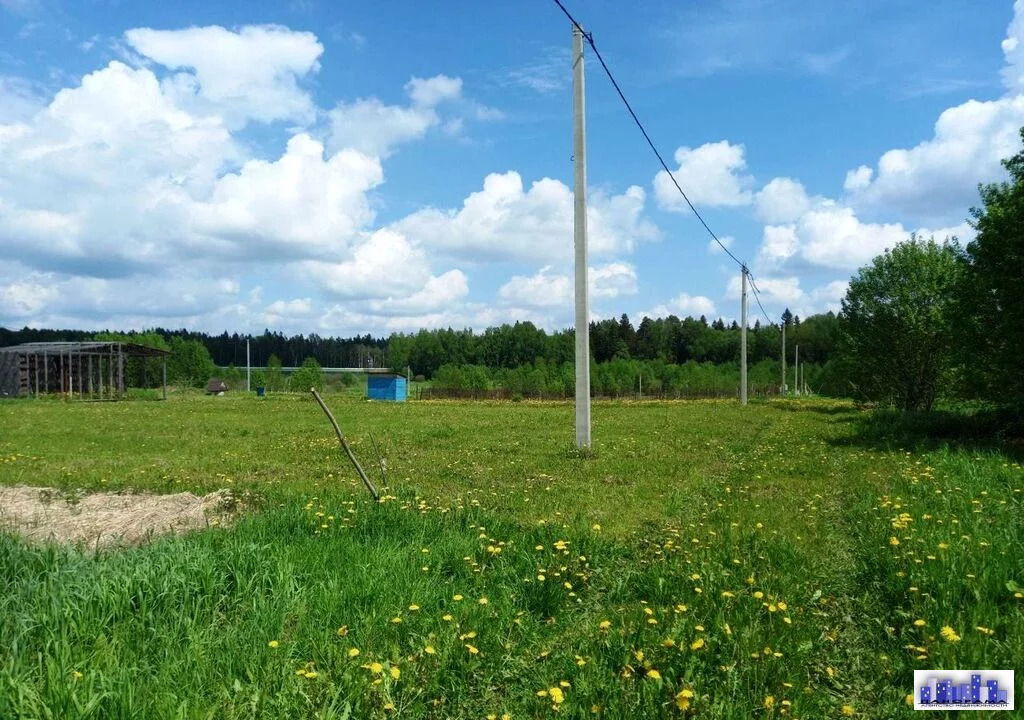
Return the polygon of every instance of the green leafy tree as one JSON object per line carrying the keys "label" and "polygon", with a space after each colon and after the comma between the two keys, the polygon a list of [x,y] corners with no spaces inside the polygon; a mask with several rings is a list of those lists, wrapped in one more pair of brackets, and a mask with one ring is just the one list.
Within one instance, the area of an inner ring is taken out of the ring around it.
{"label": "green leafy tree", "polygon": [[953,363],[953,334],[951,329],[956,309],[956,291],[963,268],[962,251],[954,241],[941,244],[912,237],[877,257],[853,277],[843,302],[843,352],[848,360],[847,366],[857,396],[890,403],[908,410],[929,410],[940,393]]}
{"label": "green leafy tree", "polygon": [[325,384],[325,377],[320,365],[313,357],[307,357],[302,364],[289,378],[289,387],[294,392],[308,392],[310,388],[315,388],[319,391],[323,391]]}
{"label": "green leafy tree", "polygon": [[267,362],[267,369],[265,375],[265,381],[267,390],[274,391],[282,391],[285,387],[285,379],[282,368],[282,363],[279,357],[275,354],[271,354]]}
{"label": "green leafy tree", "polygon": [[[981,186],[980,192],[984,207],[972,209],[972,224],[977,232],[976,238],[967,245],[968,268],[964,276],[961,313],[966,365],[971,371],[964,376],[969,386],[983,397],[1004,404],[1024,404],[1024,374],[1021,370],[1024,347],[1024,150],[1002,162],[1010,176],[1010,181]],[[1024,128],[1020,135],[1024,141]]]}
{"label": "green leafy tree", "polygon": [[169,346],[172,354],[168,359],[168,378],[171,383],[201,387],[214,375],[216,368],[208,350],[203,343],[198,340],[187,340],[179,336],[173,336],[170,340]]}

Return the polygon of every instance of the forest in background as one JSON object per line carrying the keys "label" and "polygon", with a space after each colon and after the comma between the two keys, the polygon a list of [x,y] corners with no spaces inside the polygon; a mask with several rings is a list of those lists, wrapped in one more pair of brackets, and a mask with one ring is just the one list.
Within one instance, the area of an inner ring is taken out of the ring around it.
{"label": "forest in background", "polygon": [[[574,388],[573,362],[575,334],[572,329],[548,332],[528,321],[488,328],[479,334],[469,329],[434,329],[375,338],[370,335],[343,338],[301,334],[290,336],[268,330],[249,338],[252,366],[297,367],[304,363],[328,367],[388,367],[431,382],[434,388],[455,391],[506,390],[515,396],[571,394]],[[591,322],[592,381],[595,394],[620,395],[643,390],[648,394],[727,394],[736,390],[739,378],[740,330],[737,323],[688,317],[644,318],[636,328],[625,313],[618,318]],[[174,351],[168,374],[172,381],[200,385],[220,368],[245,367],[246,336],[236,333],[210,334],[187,330],[155,329],[124,333],[24,328],[20,330],[0,329],[0,346],[39,341],[104,339],[133,341]],[[826,368],[838,341],[838,320],[832,312],[802,319],[787,312],[782,317],[787,326],[787,363],[793,364],[797,344],[809,386],[830,379]],[[781,338],[779,326],[756,323],[748,331],[750,382],[754,393],[776,392],[781,382]],[[813,388],[821,393],[842,394],[841,388]]]}

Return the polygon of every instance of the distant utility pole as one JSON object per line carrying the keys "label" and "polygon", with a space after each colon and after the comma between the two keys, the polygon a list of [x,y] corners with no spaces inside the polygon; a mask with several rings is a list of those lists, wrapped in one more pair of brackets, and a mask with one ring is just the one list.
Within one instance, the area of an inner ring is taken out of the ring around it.
{"label": "distant utility pole", "polygon": [[782,383],[780,391],[782,395],[786,395],[786,341],[785,332],[786,328],[784,318],[781,323],[782,339],[781,367],[782,369]]}
{"label": "distant utility pole", "polygon": [[798,377],[799,367],[799,346],[797,343],[795,346],[794,375],[794,393],[798,396],[800,393],[800,389]]}
{"label": "distant utility pole", "polygon": [[572,35],[574,158],[574,234],[575,264],[575,405],[576,443],[578,448],[589,448],[591,444],[591,423],[588,282],[585,141],[584,38],[581,29],[573,22]]}
{"label": "distant utility pole", "polygon": [[247,392],[251,392],[251,373],[250,350],[250,340],[247,336],[246,345],[246,386]]}
{"label": "distant utility pole", "polygon": [[742,266],[741,297],[741,359],[740,396],[742,405],[747,405],[748,399],[747,362],[747,284],[748,280],[747,275],[747,269],[745,265]]}

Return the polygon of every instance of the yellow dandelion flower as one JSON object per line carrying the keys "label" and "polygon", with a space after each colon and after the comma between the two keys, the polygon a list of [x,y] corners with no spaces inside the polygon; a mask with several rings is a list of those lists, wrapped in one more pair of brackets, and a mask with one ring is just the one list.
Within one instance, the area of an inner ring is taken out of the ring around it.
{"label": "yellow dandelion flower", "polygon": [[272,640],[268,642],[268,646],[271,648],[275,648],[279,647],[279,642],[276,640]]}
{"label": "yellow dandelion flower", "polygon": [[344,637],[348,635],[348,630],[347,625],[343,625],[336,630],[336,635],[340,637]]}
{"label": "yellow dandelion flower", "polygon": [[416,604],[411,604],[407,607],[409,611],[415,612],[420,610],[420,607]]}
{"label": "yellow dandelion flower", "polygon": [[657,625],[658,621],[654,618],[652,617],[648,617],[646,622],[650,625]]}
{"label": "yellow dandelion flower", "polygon": [[538,582],[545,582],[546,578],[546,576],[542,574],[538,574],[536,578]]}
{"label": "yellow dandelion flower", "polygon": [[457,602],[464,600],[464,596],[460,594],[456,594],[453,596],[453,600]]}
{"label": "yellow dandelion flower", "polygon": [[941,636],[947,641],[951,643],[959,642],[961,638],[952,627],[947,625],[942,627],[940,631]]}
{"label": "yellow dandelion flower", "polygon": [[610,620],[605,619],[599,622],[598,626],[601,631],[606,631],[610,628],[611,624]]}
{"label": "yellow dandelion flower", "polygon": [[731,592],[727,590],[726,591],[722,591],[721,596],[727,598],[732,598],[736,596]]}
{"label": "yellow dandelion flower", "polygon": [[644,658],[644,654],[643,650],[637,650],[633,652],[634,656],[638,662],[642,662]]}
{"label": "yellow dandelion flower", "polygon": [[889,544],[894,547],[900,545],[900,542],[898,538],[894,536],[892,536],[889,540]]}
{"label": "yellow dandelion flower", "polygon": [[394,711],[395,707],[395,706],[392,702],[388,702],[384,704],[383,709],[387,711]]}
{"label": "yellow dandelion flower", "polygon": [[661,680],[661,676],[658,670],[652,668],[647,671],[646,676],[651,679],[657,680]]}
{"label": "yellow dandelion flower", "polygon": [[487,597],[483,597],[479,598],[478,603],[481,605],[487,605],[489,601]]}
{"label": "yellow dandelion flower", "polygon": [[391,623],[395,624],[399,624],[402,622],[402,618],[398,616],[395,617],[391,619]]}
{"label": "yellow dandelion flower", "polygon": [[917,627],[923,627],[927,624],[926,620],[918,618],[913,621],[913,625]]}
{"label": "yellow dandelion flower", "polygon": [[755,591],[752,596],[756,599],[762,599],[764,596],[763,592],[759,591]]}
{"label": "yellow dandelion flower", "polygon": [[381,674],[383,671],[383,665],[378,662],[373,662],[366,666],[365,666],[372,674],[377,675]]}
{"label": "yellow dandelion flower", "polygon": [[782,610],[783,611],[787,610],[788,606],[786,602],[780,601],[777,604],[778,609]]}
{"label": "yellow dandelion flower", "polygon": [[841,710],[841,714],[847,717],[851,717],[855,715],[855,710],[853,706],[848,704],[842,706]]}
{"label": "yellow dandelion flower", "polygon": [[581,656],[576,655],[575,659],[577,666],[582,667],[586,665],[586,659]]}
{"label": "yellow dandelion flower", "polygon": [[467,650],[471,655],[475,655],[479,653],[479,652],[478,648],[477,648],[471,644],[466,644],[465,647]]}
{"label": "yellow dandelion flower", "polygon": [[442,616],[442,620],[446,622],[450,622],[454,619],[452,615],[450,614],[444,614],[446,615]]}
{"label": "yellow dandelion flower", "polygon": [[390,669],[390,674],[393,679],[398,680],[401,674],[400,668],[396,666],[392,666]]}
{"label": "yellow dandelion flower", "polygon": [[667,636],[661,643],[661,647],[672,647],[676,645],[675,640]]}
{"label": "yellow dandelion flower", "polygon": [[564,695],[562,690],[558,687],[553,687],[549,689],[548,693],[552,701],[556,705],[561,704],[564,700]]}
{"label": "yellow dandelion flower", "polygon": [[76,680],[80,679],[84,676],[83,675],[82,673],[76,670],[72,672],[72,677]]}
{"label": "yellow dandelion flower", "polygon": [[774,707],[775,703],[775,699],[773,695],[769,695],[764,698],[763,707],[766,709],[770,709]]}
{"label": "yellow dandelion flower", "polygon": [[348,656],[349,658],[353,658],[357,657],[360,653],[360,649],[354,647],[348,650]]}
{"label": "yellow dandelion flower", "polygon": [[686,710],[690,707],[691,699],[695,696],[692,690],[683,688],[675,697],[675,702],[679,710]]}
{"label": "yellow dandelion flower", "polygon": [[545,697],[548,695],[548,691],[545,689],[544,689],[537,691],[536,694],[539,697]]}
{"label": "yellow dandelion flower", "polygon": [[783,621],[787,624],[792,624],[792,619],[788,616],[787,616],[783,618]]}
{"label": "yellow dandelion flower", "polygon": [[427,654],[432,655],[436,652],[434,647],[430,645],[426,645],[423,651]]}
{"label": "yellow dandelion flower", "polygon": [[702,638],[698,638],[691,643],[690,648],[693,651],[697,651],[705,646],[705,640]]}
{"label": "yellow dandelion flower", "polygon": [[911,694],[907,694],[905,697],[905,703],[908,705],[913,705],[914,703],[914,696]]}

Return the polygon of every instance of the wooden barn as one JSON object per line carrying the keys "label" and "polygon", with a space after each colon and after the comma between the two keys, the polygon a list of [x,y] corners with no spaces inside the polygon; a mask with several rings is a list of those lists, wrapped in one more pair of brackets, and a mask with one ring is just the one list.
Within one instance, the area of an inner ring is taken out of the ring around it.
{"label": "wooden barn", "polygon": [[166,359],[170,352],[132,343],[88,341],[84,342],[38,342],[0,348],[0,397],[38,396],[42,394],[61,394],[72,399],[99,400],[117,400],[125,397],[125,367],[129,358],[141,358],[144,375],[149,368],[150,358],[162,359],[163,396],[166,400]]}

